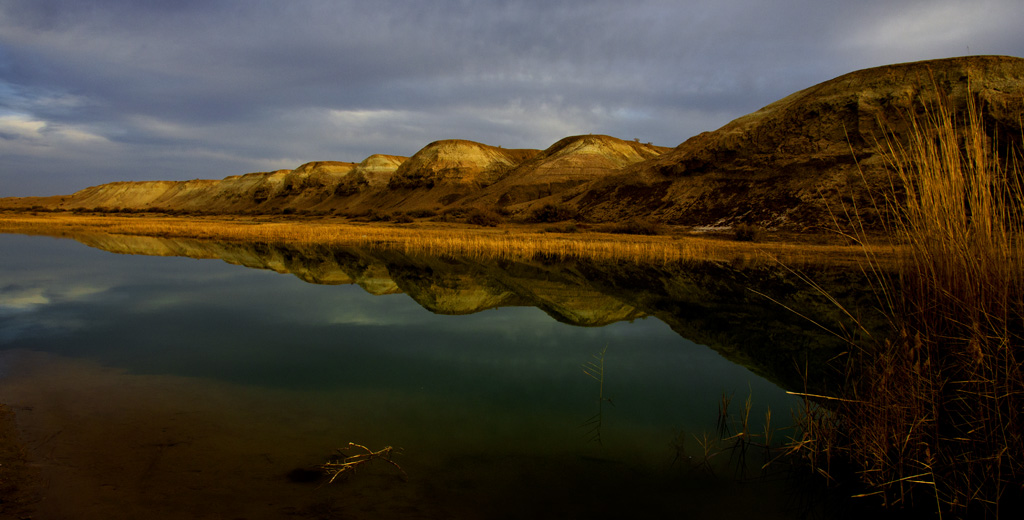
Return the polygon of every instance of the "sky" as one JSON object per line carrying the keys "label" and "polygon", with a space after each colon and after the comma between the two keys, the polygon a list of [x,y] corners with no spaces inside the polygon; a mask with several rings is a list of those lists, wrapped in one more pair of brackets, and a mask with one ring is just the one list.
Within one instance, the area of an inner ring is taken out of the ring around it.
{"label": "sky", "polygon": [[434,140],[460,138],[508,148],[546,148],[565,136],[593,133],[673,147],[703,131],[712,130],[789,94],[855,70],[894,63],[975,54],[1024,55],[1024,9],[1018,0],[461,0],[177,0],[171,3],[130,0],[0,0],[0,197],[68,194],[86,187],[113,181],[212,179],[251,172],[290,169],[315,159],[359,162],[374,153],[410,156]]}

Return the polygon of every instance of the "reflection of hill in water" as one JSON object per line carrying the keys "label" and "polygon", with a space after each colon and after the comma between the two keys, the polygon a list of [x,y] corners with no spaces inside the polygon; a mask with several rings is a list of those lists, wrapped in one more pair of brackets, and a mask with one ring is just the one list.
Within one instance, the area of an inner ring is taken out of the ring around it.
{"label": "reflection of hill in water", "polygon": [[[400,251],[212,242],[196,240],[95,234],[75,237],[86,245],[116,253],[220,259],[231,264],[292,274],[311,284],[355,284],[375,295],[405,293],[427,309],[439,314],[467,314],[504,306],[534,306],[561,322],[582,326],[597,326],[649,316],[657,317],[687,339],[711,347],[725,357],[785,387],[803,390],[802,367],[808,366],[815,381],[826,376],[825,363],[843,349],[845,342],[807,320],[835,327],[842,322],[842,313],[807,283],[780,268],[737,268],[721,263],[692,263],[657,266],[590,261],[558,262],[488,261],[463,258],[443,258],[404,254]],[[804,268],[803,272],[873,328],[885,323],[872,311],[874,301],[861,272],[824,267]]]}

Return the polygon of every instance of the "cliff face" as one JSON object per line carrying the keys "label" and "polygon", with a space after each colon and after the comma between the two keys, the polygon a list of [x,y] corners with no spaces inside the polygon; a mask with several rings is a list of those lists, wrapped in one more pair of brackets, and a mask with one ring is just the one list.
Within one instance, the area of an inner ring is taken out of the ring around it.
{"label": "cliff face", "polygon": [[907,134],[908,118],[941,97],[954,111],[962,111],[971,97],[979,102],[988,129],[1006,149],[1020,146],[1024,108],[1024,58],[979,56],[892,65],[857,71],[795,93],[713,131],[702,133],[671,149],[597,135],[566,137],[545,150],[510,150],[465,140],[434,141],[409,158],[375,154],[358,164],[325,161],[308,163],[293,170],[249,174],[212,181],[113,183],[86,189],[66,197],[5,200],[2,206],[27,207],[163,209],[215,212],[279,212],[284,210],[341,211],[439,209],[450,206],[504,207],[513,213],[523,213],[550,201],[575,208],[583,217],[600,222],[638,217],[691,226],[731,225],[742,222],[794,229],[819,229],[832,221],[828,208],[851,202],[863,210],[860,218],[869,225],[878,216],[871,214],[868,189],[888,182],[878,143],[887,134],[899,140]]}

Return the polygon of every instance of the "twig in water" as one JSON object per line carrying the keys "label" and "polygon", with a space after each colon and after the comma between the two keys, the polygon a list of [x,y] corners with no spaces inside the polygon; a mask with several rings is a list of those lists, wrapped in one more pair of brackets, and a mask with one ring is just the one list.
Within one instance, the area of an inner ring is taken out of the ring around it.
{"label": "twig in water", "polygon": [[[391,458],[393,452],[397,450],[391,446],[387,446],[375,452],[362,445],[350,442],[348,447],[338,449],[338,451],[343,457],[320,465],[319,468],[325,473],[330,476],[328,483],[332,483],[340,476],[349,472],[354,472],[356,468],[375,459],[383,460],[397,468],[402,473],[404,481],[408,479],[406,472],[395,462]],[[366,452],[353,455],[344,455],[344,451],[354,447],[360,448]]]}

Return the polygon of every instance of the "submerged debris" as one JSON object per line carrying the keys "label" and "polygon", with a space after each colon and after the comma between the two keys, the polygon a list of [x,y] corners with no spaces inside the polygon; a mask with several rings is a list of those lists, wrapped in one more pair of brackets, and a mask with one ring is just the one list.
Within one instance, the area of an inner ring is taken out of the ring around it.
{"label": "submerged debris", "polygon": [[[402,474],[403,480],[407,480],[408,476],[402,468],[395,462],[391,458],[396,449],[391,446],[387,446],[377,451],[373,451],[362,445],[350,442],[347,447],[338,449],[338,454],[327,462],[318,466],[322,471],[330,477],[328,483],[332,483],[341,475],[353,472],[360,466],[375,459],[383,460],[397,468]],[[346,455],[346,451],[354,447],[363,449],[366,453],[358,453],[354,455]]]}

